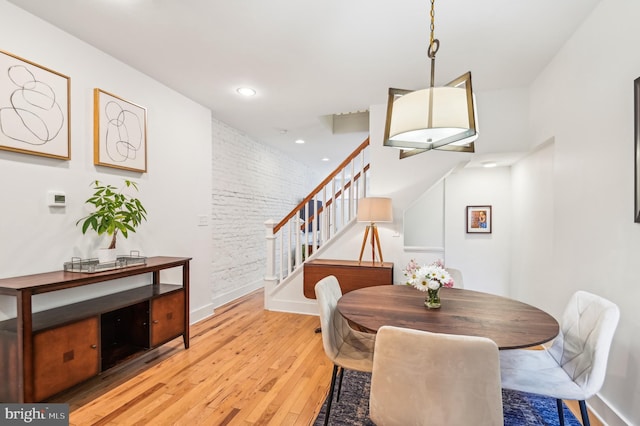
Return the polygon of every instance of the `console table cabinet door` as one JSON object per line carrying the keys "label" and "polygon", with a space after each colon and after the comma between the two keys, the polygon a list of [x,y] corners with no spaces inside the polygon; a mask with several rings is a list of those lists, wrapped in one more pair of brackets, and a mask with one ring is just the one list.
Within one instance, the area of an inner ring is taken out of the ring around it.
{"label": "console table cabinet door", "polygon": [[184,333],[185,327],[185,314],[184,309],[185,305],[184,300],[185,295],[184,291],[178,291],[152,300],[151,315],[151,346],[153,347],[166,342]]}
{"label": "console table cabinet door", "polygon": [[99,321],[97,316],[70,324],[34,334],[34,400],[40,401],[99,373],[99,353],[98,346],[99,338],[98,327]]}

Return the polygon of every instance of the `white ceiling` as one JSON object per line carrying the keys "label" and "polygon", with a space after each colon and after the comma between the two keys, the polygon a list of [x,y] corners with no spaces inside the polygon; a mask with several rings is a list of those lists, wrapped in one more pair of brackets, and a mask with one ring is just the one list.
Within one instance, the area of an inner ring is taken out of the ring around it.
{"label": "white ceiling", "polygon": [[[271,145],[323,172],[333,168],[365,138],[366,134],[332,135],[330,115],[368,110],[369,106],[386,103],[388,88],[419,89],[429,85],[429,64],[426,54],[428,42],[430,1],[425,0],[49,0],[8,0],[13,3],[139,70],[212,110],[214,117],[244,132],[254,139]],[[467,71],[472,70],[475,91],[528,86],[600,0],[438,0],[435,6],[435,35],[441,43],[436,62],[436,84],[443,84]],[[258,94],[251,98],[240,97],[235,91],[239,86],[252,86]],[[293,143],[298,137],[307,141],[303,146]],[[331,162],[320,162],[323,157],[331,158]]]}

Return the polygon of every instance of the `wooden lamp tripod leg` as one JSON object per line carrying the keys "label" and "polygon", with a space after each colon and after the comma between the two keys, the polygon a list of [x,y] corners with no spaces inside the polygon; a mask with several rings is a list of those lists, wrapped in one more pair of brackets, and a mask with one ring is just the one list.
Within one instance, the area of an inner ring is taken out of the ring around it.
{"label": "wooden lamp tripod leg", "polygon": [[[373,225],[372,244],[372,254],[374,254],[374,249],[373,240],[375,240],[377,247],[380,259],[380,262],[382,265],[383,261],[383,256],[382,254],[380,241],[377,229],[377,226]],[[375,263],[375,256],[372,257],[373,263]]]}
{"label": "wooden lamp tripod leg", "polygon": [[[359,263],[361,263],[367,239],[371,225],[367,225],[365,231],[364,235],[361,249],[359,259]],[[373,239],[373,235],[372,233],[372,237]]]}

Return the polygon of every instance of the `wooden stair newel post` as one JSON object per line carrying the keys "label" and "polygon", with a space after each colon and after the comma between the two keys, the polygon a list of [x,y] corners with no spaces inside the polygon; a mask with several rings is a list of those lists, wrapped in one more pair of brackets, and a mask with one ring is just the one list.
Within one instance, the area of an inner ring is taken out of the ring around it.
{"label": "wooden stair newel post", "polygon": [[275,226],[277,223],[271,219],[264,222],[266,235],[266,273],[264,279],[264,296],[265,308],[269,310],[269,296],[276,286],[278,282],[278,278],[276,275],[276,262],[275,258],[276,254],[276,236],[273,231]]}

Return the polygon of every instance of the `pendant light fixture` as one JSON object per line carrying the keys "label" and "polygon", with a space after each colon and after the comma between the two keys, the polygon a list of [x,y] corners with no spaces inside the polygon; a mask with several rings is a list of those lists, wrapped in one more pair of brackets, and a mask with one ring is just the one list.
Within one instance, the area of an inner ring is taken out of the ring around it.
{"label": "pendant light fixture", "polygon": [[433,149],[466,152],[474,152],[474,142],[478,136],[475,102],[472,87],[470,71],[441,87],[435,87],[435,58],[440,42],[434,36],[434,4],[435,0],[431,0],[430,23],[430,39],[428,53],[431,63],[430,88],[414,91],[390,88],[388,102],[384,138],[384,146],[400,148],[400,159]]}

